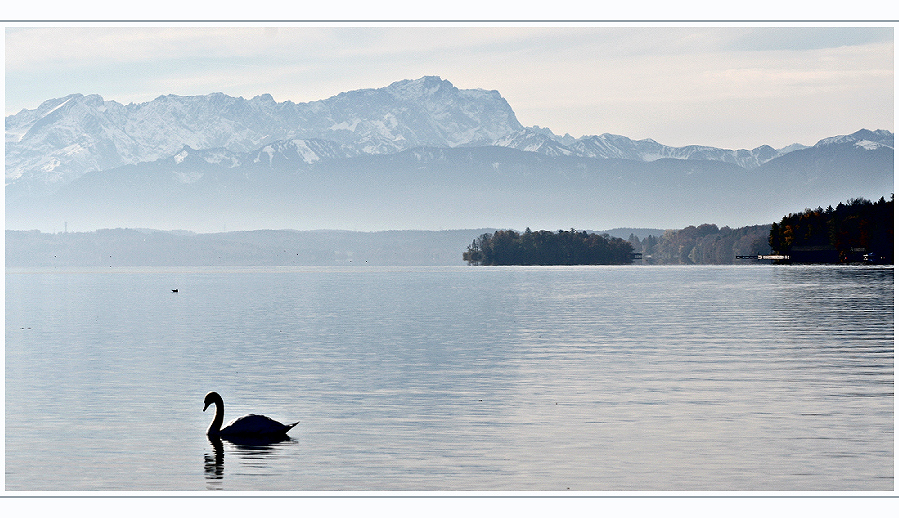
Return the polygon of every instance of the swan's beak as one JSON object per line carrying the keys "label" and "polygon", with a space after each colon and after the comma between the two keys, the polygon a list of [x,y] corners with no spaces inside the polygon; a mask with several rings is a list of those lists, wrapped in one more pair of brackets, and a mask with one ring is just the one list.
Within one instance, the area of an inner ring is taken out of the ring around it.
{"label": "swan's beak", "polygon": [[205,413],[205,411],[208,407],[211,404],[207,402],[204,406],[203,410]]}

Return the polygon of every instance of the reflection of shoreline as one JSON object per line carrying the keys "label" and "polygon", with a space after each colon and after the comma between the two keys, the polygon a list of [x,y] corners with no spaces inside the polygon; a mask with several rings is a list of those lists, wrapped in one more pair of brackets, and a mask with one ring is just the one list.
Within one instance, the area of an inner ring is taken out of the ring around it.
{"label": "reflection of shoreline", "polygon": [[[262,439],[256,438],[228,438],[224,440],[232,445],[239,458],[249,462],[248,464],[259,466],[264,459],[273,454],[277,449],[274,445],[280,443],[295,443],[296,441],[285,435]],[[204,469],[207,482],[207,490],[223,490],[225,452],[223,440],[218,437],[207,437],[213,448],[213,453],[204,453]]]}

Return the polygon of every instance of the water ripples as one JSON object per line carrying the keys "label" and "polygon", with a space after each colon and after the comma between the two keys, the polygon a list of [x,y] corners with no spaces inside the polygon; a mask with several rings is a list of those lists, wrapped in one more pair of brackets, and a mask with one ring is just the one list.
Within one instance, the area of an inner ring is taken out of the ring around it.
{"label": "water ripples", "polygon": [[[891,490],[893,486],[893,268],[827,267],[634,267],[325,268],[55,273],[7,274],[7,489],[550,490]],[[203,435],[209,417],[201,412],[202,394],[214,388],[226,396],[226,419],[254,411],[301,422],[288,443],[256,447],[209,443]]]}

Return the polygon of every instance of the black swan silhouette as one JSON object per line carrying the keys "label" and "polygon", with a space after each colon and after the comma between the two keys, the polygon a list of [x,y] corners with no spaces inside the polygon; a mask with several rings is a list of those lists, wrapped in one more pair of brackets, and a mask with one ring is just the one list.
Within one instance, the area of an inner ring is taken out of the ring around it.
{"label": "black swan silhouette", "polygon": [[204,412],[211,404],[215,404],[215,415],[207,431],[207,436],[214,438],[220,437],[226,439],[230,437],[247,438],[273,438],[282,436],[299,423],[283,424],[264,415],[251,414],[232,420],[222,429],[224,414],[224,403],[222,397],[215,391],[206,394],[204,401]]}

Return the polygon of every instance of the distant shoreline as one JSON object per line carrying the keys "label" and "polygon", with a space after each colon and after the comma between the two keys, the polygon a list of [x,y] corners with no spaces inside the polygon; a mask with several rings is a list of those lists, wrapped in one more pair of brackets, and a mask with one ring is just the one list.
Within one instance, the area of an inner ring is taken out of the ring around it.
{"label": "distant shoreline", "polygon": [[[35,230],[28,231],[6,230],[6,266],[11,267],[87,267],[144,266],[270,266],[355,265],[362,264],[394,266],[467,265],[461,256],[473,239],[498,229],[489,228],[432,231],[426,230],[361,231],[333,230],[298,231],[294,230],[263,230],[202,233],[119,228],[82,232],[45,233]],[[654,240],[671,231],[645,228],[617,228],[612,230],[587,232],[621,239]]]}

